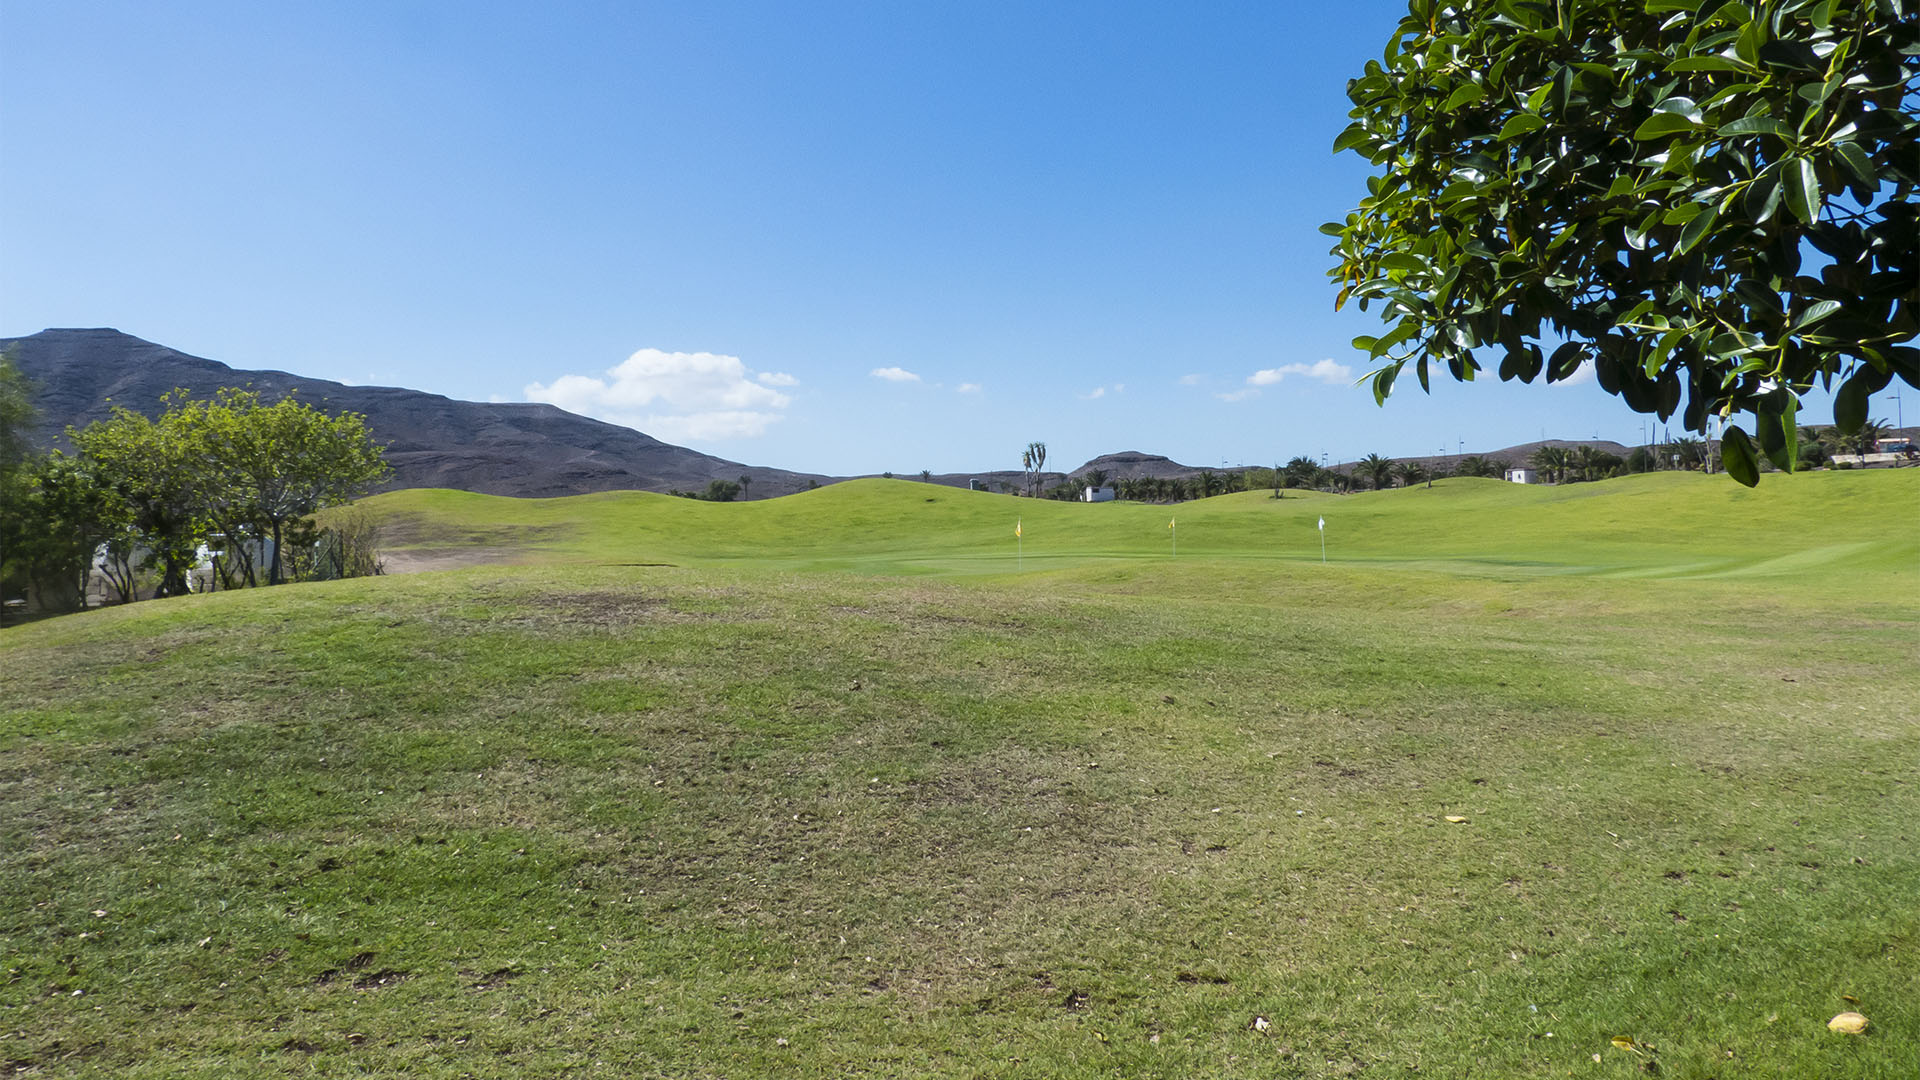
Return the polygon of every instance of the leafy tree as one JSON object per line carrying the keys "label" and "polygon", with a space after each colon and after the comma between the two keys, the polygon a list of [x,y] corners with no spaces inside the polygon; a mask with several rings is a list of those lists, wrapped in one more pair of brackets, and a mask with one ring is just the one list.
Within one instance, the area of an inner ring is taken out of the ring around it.
{"label": "leafy tree", "polygon": [[694,497],[713,502],[732,502],[740,495],[741,487],[738,482],[719,479],[713,479],[709,484],[705,493]]}
{"label": "leafy tree", "polygon": [[109,553],[128,575],[116,583],[124,600],[131,599],[131,574],[136,541],[160,567],[159,597],[187,593],[187,571],[209,526],[196,486],[195,473],[205,465],[199,449],[186,435],[185,426],[177,422],[157,423],[140,414],[116,405],[109,418],[80,430],[68,429],[68,438],[101,484],[109,489],[128,509],[132,532],[109,539]]}
{"label": "leafy tree", "polygon": [[1528,461],[1531,466],[1545,474],[1548,483],[1563,483],[1570,464],[1570,455],[1566,447],[1550,446],[1540,446],[1530,455]]}
{"label": "leafy tree", "polygon": [[1567,465],[1574,479],[1592,481],[1606,478],[1623,465],[1623,458],[1590,445],[1583,444],[1570,450]]}
{"label": "leafy tree", "polygon": [[1689,471],[1701,468],[1706,459],[1705,443],[1701,439],[1689,436],[1681,436],[1659,446],[1659,450],[1663,462],[1671,464],[1677,460],[1677,467]]}
{"label": "leafy tree", "polygon": [[362,416],[351,412],[329,416],[288,395],[268,406],[252,390],[222,389],[211,402],[195,402],[173,394],[160,425],[176,430],[179,441],[203,455],[192,479],[209,520],[220,516],[214,506],[226,506],[227,521],[255,519],[273,541],[267,576],[269,585],[283,582],[283,555],[288,527],[326,507],[343,504],[364,493],[388,475],[382,447],[372,441]]}
{"label": "leafy tree", "polygon": [[1504,473],[1504,464],[1497,461],[1488,459],[1481,455],[1469,455],[1458,462],[1455,470],[1458,475],[1468,477],[1498,477]]}
{"label": "leafy tree", "polygon": [[[25,501],[28,497],[28,487],[22,467],[29,457],[29,436],[37,415],[32,402],[33,384],[18,370],[10,349],[0,353],[0,586],[8,581],[8,567],[16,567],[21,577],[25,577],[25,566],[14,559],[14,545],[30,534],[26,526]],[[5,589],[0,587],[0,597],[4,597]]]}
{"label": "leafy tree", "polygon": [[750,500],[750,488],[752,481],[751,475],[743,474],[738,478],[738,482],[741,492],[742,501]]}
{"label": "leafy tree", "polygon": [[[1920,12],[1911,0],[1783,0],[1762,4],[1667,0],[1412,0],[1384,55],[1348,85],[1354,121],[1334,144],[1367,157],[1378,170],[1356,212],[1322,230],[1335,237],[1337,302],[1380,303],[1387,332],[1354,340],[1380,362],[1372,386],[1382,402],[1408,362],[1426,387],[1434,365],[1465,381],[1481,370],[1480,349],[1498,354],[1500,378],[1563,380],[1590,361],[1602,387],[1639,412],[1673,416],[1703,434],[1711,416],[1752,413],[1759,446],[1739,425],[1725,428],[1722,450],[1729,474],[1744,485],[1758,482],[1757,452],[1784,469],[1794,465],[1799,396],[1839,378],[1835,419],[1850,431],[1865,419],[1867,396],[1897,377],[1920,387],[1915,299],[1920,267],[1914,220],[1920,153],[1910,96],[1920,71]],[[1548,357],[1541,344],[1565,339]]]}
{"label": "leafy tree", "polygon": [[1411,487],[1424,481],[1431,485],[1431,475],[1427,468],[1419,462],[1410,460],[1396,463],[1393,468],[1393,473],[1399,480],[1402,486]]}
{"label": "leafy tree", "polygon": [[86,606],[87,582],[96,548],[116,531],[125,529],[124,508],[83,463],[57,452],[27,460],[8,477],[4,504],[0,504],[0,550],[6,557],[4,574],[12,589],[28,591],[43,609],[72,610]]}
{"label": "leafy tree", "polygon": [[1314,479],[1322,470],[1318,463],[1310,456],[1300,455],[1289,460],[1285,467],[1288,486],[1297,487],[1318,487]]}
{"label": "leafy tree", "polygon": [[1394,463],[1392,459],[1376,454],[1371,454],[1355,464],[1353,472],[1360,476],[1366,477],[1374,490],[1382,490],[1389,485],[1393,473]]}
{"label": "leafy tree", "polygon": [[30,435],[39,415],[32,402],[34,384],[17,368],[11,348],[0,354],[0,473],[20,467],[30,455]]}

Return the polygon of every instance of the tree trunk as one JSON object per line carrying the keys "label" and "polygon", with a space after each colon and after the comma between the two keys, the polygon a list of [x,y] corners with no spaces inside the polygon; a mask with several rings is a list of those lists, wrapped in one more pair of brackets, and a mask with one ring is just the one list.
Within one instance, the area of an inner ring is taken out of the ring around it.
{"label": "tree trunk", "polygon": [[278,585],[282,583],[281,577],[282,573],[282,522],[276,518],[272,523],[273,550],[270,558],[268,580],[269,585]]}

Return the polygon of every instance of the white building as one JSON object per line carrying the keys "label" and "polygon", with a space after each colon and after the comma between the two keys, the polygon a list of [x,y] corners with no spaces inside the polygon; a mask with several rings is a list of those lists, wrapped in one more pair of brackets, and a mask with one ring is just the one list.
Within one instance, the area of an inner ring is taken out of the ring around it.
{"label": "white building", "polygon": [[1510,482],[1524,484],[1536,484],[1541,482],[1537,470],[1525,467],[1509,467],[1505,473],[1505,479]]}
{"label": "white building", "polygon": [[1116,497],[1116,488],[1110,485],[1105,486],[1090,486],[1085,489],[1083,496],[1084,501],[1090,503],[1113,501]]}

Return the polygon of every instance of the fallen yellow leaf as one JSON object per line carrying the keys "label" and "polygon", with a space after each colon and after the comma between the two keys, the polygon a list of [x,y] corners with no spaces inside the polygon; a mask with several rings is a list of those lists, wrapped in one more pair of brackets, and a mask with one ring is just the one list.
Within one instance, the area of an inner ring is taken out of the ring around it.
{"label": "fallen yellow leaf", "polygon": [[1838,1014],[1829,1021],[1827,1027],[1832,1031],[1848,1034],[1859,1034],[1864,1032],[1868,1026],[1869,1021],[1865,1016],[1857,1012],[1849,1011]]}
{"label": "fallen yellow leaf", "polygon": [[1448,815],[1443,819],[1450,823],[1465,823],[1469,821],[1467,817],[1459,815]]}

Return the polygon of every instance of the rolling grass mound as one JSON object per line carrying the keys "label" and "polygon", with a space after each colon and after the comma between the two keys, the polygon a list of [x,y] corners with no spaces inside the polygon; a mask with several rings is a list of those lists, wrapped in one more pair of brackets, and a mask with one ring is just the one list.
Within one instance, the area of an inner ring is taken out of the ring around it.
{"label": "rolling grass mound", "polygon": [[[1717,476],[1669,472],[1558,488],[1454,477],[1426,487],[1351,495],[1240,493],[1172,506],[1119,503],[1093,505],[1021,499],[899,480],[858,480],[764,502],[714,504],[636,491],[542,500],[520,500],[441,490],[412,490],[379,495],[363,504],[386,520],[400,549],[487,549],[502,561],[541,563],[671,560],[703,565],[736,564],[1003,572],[1016,556],[1014,525],[1021,523],[1023,556],[1053,567],[1099,558],[1161,559],[1175,552],[1169,522],[1178,522],[1178,550],[1185,555],[1311,561],[1322,558],[1317,520],[1326,517],[1328,559],[1404,565],[1442,563],[1459,573],[1480,567],[1557,572],[1592,571],[1665,575],[1728,572],[1788,572],[1835,557],[1877,571],[1911,570],[1920,559],[1920,469],[1769,476],[1762,490],[1743,489]],[[1844,522],[1846,535],[1820,526],[1824,522]]]}
{"label": "rolling grass mound", "polygon": [[[1753,493],[1718,478],[1663,475],[1551,490],[1469,480],[1349,497],[1241,494],[1173,507],[1039,503],[897,481],[861,481],[768,502],[714,505],[635,493],[530,502],[419,490],[368,500],[404,549],[488,560],[470,569],[181,598],[47,621],[0,634],[0,1064],[32,1076],[810,1077],[1909,1076],[1920,1036],[1920,588],[1920,471],[1771,476]],[[1826,1020],[1851,1009],[1871,1019],[1863,1036],[1830,1033]]]}

